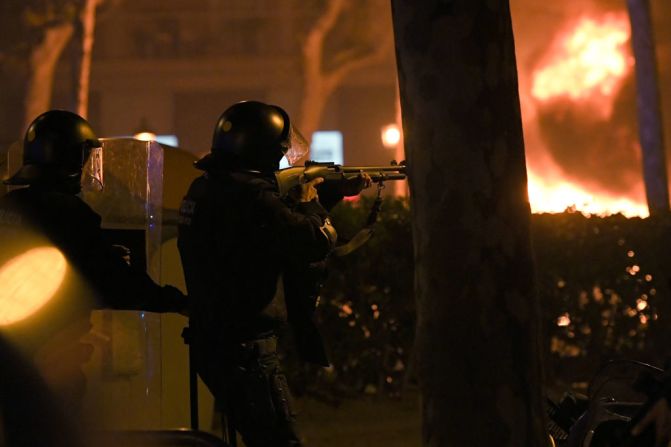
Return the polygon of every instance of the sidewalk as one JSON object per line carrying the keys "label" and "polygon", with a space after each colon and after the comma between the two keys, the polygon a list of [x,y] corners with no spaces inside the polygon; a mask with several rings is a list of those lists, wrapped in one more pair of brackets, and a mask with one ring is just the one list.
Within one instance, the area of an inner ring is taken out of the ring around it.
{"label": "sidewalk", "polygon": [[399,400],[382,397],[374,398],[363,398],[355,400],[345,400],[338,408],[310,399],[301,399],[297,401],[298,416],[300,428],[308,447],[419,447],[421,443],[421,417],[418,397],[412,393]]}

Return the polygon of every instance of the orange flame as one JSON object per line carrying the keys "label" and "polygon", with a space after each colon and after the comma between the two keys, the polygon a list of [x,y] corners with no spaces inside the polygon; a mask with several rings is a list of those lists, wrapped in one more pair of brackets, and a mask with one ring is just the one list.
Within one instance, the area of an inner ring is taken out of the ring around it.
{"label": "orange flame", "polygon": [[581,18],[569,32],[560,36],[555,42],[551,60],[545,66],[534,74],[532,94],[536,99],[544,101],[559,97],[567,97],[573,100],[580,100],[592,98],[596,95],[610,97],[617,91],[632,65],[632,58],[626,47],[630,37],[629,22],[624,14],[606,16],[600,21],[589,18]]}
{"label": "orange flame", "polygon": [[548,181],[537,176],[530,170],[528,176],[528,192],[532,213],[558,213],[566,211],[567,209],[581,212],[587,215],[607,215],[620,213],[627,217],[647,217],[649,213],[646,203],[625,197],[617,197],[606,194],[595,194],[588,192],[580,186],[564,180]]}
{"label": "orange flame", "polygon": [[[531,98],[538,104],[556,100],[567,99],[596,111],[601,119],[608,120],[611,116],[616,96],[633,67],[633,59],[627,46],[630,36],[630,28],[626,13],[617,13],[597,18],[581,17],[555,39],[541,67],[532,74],[530,90]],[[547,159],[542,173],[536,165],[536,172],[529,166],[528,190],[532,211],[556,213],[571,209],[588,214],[603,215],[621,213],[628,217],[638,216],[645,217],[649,214],[643,197],[641,185],[636,185],[628,197],[617,197],[608,193],[589,191],[584,187],[563,178],[557,167]]]}

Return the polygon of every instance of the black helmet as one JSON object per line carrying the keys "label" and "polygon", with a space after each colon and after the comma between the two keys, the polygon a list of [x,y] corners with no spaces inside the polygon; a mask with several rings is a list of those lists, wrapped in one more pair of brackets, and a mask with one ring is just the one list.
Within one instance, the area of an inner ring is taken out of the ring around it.
{"label": "black helmet", "polygon": [[196,167],[206,170],[216,164],[238,165],[247,168],[263,170],[272,170],[277,169],[280,160],[285,154],[294,161],[307,153],[307,141],[292,127],[289,116],[281,107],[256,101],[244,101],[235,104],[228,108],[218,119],[214,132],[211,153],[196,163]]}
{"label": "black helmet", "polygon": [[51,110],[40,115],[30,125],[25,135],[23,147],[23,165],[12,177],[4,181],[7,185],[25,185],[78,180],[81,176],[82,169],[92,149],[101,146],[91,126],[85,119],[74,113],[61,110]]}

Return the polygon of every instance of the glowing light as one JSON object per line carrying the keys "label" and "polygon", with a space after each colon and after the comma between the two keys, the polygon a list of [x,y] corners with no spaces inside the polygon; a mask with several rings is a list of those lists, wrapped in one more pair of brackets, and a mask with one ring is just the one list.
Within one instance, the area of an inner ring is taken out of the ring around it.
{"label": "glowing light", "polygon": [[562,327],[566,327],[570,325],[571,321],[570,317],[568,313],[565,313],[558,317],[556,321],[557,326]]}
{"label": "glowing light", "polygon": [[52,247],[38,247],[30,250],[10,260],[0,267],[0,309],[0,326],[11,324],[29,317],[45,305],[53,296],[60,286],[65,276],[67,264],[65,259],[60,251]]}
{"label": "glowing light", "polygon": [[593,296],[595,301],[598,302],[602,302],[604,298],[604,295],[600,287],[596,286],[594,287],[593,288]]}
{"label": "glowing light", "polygon": [[632,265],[634,266],[630,266],[625,269],[630,275],[634,276],[640,271],[640,267],[637,265]]}
{"label": "glowing light", "polygon": [[636,303],[636,307],[639,311],[643,311],[646,307],[647,309],[648,304],[645,300],[641,299],[638,299]]}
{"label": "glowing light", "polygon": [[401,132],[396,124],[390,124],[381,128],[381,137],[384,147],[389,148],[395,148],[401,139]]}
{"label": "glowing light", "polygon": [[607,215],[620,213],[627,217],[647,217],[649,214],[647,206],[643,203],[637,202],[628,198],[610,196],[606,194],[596,195],[589,193],[579,186],[564,180],[548,180],[536,175],[533,171],[528,171],[528,192],[532,213],[560,213],[569,210],[578,211],[590,215]]}
{"label": "glowing light", "polygon": [[141,141],[155,141],[157,136],[155,133],[144,131],[146,132],[140,132],[133,135],[134,138]]}
{"label": "glowing light", "polygon": [[537,99],[543,101],[558,97],[567,97],[573,100],[587,99],[596,94],[608,97],[614,94],[621,85],[623,79],[632,66],[632,59],[627,50],[626,45],[630,37],[630,26],[625,14],[610,14],[599,19],[583,17],[567,32],[559,36],[554,43],[554,49],[546,65],[534,73],[532,89],[532,95]]}

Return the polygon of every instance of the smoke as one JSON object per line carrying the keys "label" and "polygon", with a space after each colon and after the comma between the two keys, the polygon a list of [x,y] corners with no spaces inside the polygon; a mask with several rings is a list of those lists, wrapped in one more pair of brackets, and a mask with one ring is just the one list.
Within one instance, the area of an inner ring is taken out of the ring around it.
{"label": "smoke", "polygon": [[630,74],[614,100],[613,111],[609,118],[603,119],[600,114],[584,104],[565,99],[559,99],[539,106],[538,121],[541,134],[547,150],[567,178],[592,189],[625,196],[629,194],[633,186],[641,182],[641,158],[637,138],[635,93],[633,76]]}

